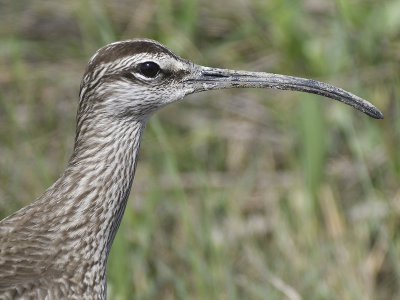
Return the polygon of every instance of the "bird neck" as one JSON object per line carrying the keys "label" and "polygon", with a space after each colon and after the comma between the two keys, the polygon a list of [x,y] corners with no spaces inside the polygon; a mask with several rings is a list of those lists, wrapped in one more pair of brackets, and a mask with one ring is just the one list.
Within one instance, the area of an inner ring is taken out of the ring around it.
{"label": "bird neck", "polygon": [[[76,249],[81,249],[85,252],[84,256],[89,258],[100,264],[105,265],[111,245],[121,221],[126,205],[135,171],[142,132],[145,127],[145,122],[124,122],[120,120],[97,122],[95,130],[89,126],[82,126],[80,133],[76,139],[74,152],[65,171],[59,180],[46,193],[56,206],[59,202],[63,210],[57,212],[59,221],[58,230],[65,231],[72,242],[67,246]],[[78,245],[86,245],[85,250]]]}

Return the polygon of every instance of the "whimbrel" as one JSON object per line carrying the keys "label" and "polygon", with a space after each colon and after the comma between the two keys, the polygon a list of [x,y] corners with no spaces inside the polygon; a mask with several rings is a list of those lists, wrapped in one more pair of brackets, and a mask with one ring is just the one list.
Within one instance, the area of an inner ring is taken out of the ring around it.
{"label": "whimbrel", "polygon": [[325,83],[303,78],[267,73],[228,70],[200,66],[179,57],[160,43],[146,39],[135,39],[112,43],[98,50],[89,62],[80,87],[75,144],[72,156],[60,178],[35,201],[0,222],[0,299],[104,299],[106,295],[106,262],[114,238],[121,221],[130,191],[137,161],[141,137],[150,116],[165,105],[181,99],[186,95],[207,90],[233,88],[270,88],[308,92],[338,100],[355,108],[374,118],[383,118],[381,112],[368,102],[348,92]]}

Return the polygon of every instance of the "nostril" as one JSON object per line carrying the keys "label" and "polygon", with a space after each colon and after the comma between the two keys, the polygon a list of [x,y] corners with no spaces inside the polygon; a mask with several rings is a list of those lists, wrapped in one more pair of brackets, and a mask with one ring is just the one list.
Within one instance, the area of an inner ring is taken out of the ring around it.
{"label": "nostril", "polygon": [[227,77],[226,75],[219,73],[203,72],[202,71],[202,76],[206,77],[217,78],[223,78]]}

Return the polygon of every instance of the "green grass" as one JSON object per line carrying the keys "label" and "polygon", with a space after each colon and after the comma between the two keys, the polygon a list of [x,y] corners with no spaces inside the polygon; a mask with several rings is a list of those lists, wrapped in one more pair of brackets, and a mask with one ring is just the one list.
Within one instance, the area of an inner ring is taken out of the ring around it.
{"label": "green grass", "polygon": [[399,86],[400,5],[398,0],[373,1],[347,0],[330,1],[209,1],[168,0],[136,1],[71,1],[60,4],[42,0],[32,2],[20,0],[2,4],[0,14],[0,218],[4,217],[38,197],[61,173],[72,151],[79,84],[87,61],[97,48],[111,41],[136,37],[156,38],[182,56],[204,65],[288,74],[322,80],[340,86],[369,100],[385,113],[385,120],[374,120],[348,107],[313,95],[262,90],[226,90],[193,95],[160,111],[150,122],[143,139],[141,154],[130,200],[110,255],[108,267],[109,299],[395,299],[400,297],[400,205],[400,150]]}

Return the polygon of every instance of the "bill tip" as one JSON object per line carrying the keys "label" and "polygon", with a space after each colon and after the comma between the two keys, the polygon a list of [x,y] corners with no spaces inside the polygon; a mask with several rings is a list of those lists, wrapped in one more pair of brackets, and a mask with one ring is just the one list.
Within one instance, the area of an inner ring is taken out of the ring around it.
{"label": "bill tip", "polygon": [[382,112],[375,108],[375,109],[371,115],[369,115],[376,119],[384,119],[384,114],[383,116]]}

